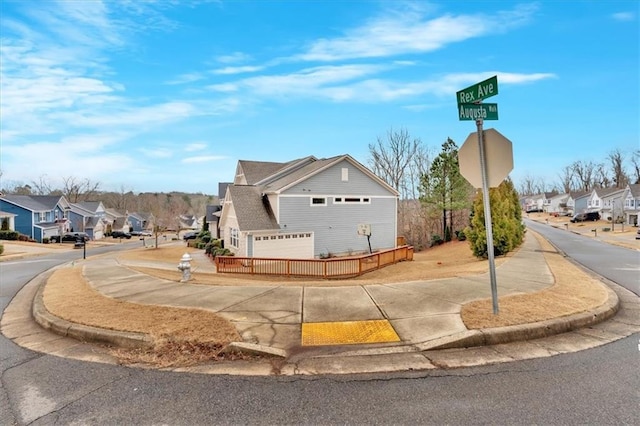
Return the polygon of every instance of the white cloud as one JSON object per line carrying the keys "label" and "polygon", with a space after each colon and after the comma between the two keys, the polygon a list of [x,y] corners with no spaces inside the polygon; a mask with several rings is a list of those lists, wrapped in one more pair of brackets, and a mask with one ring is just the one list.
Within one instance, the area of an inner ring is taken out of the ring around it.
{"label": "white cloud", "polygon": [[634,21],[636,18],[636,13],[632,12],[619,12],[611,15],[614,20],[627,22],[628,21]]}
{"label": "white cloud", "polygon": [[210,155],[208,156],[188,157],[181,160],[182,163],[199,163],[217,161],[226,159],[226,157],[222,156]]}
{"label": "white cloud", "polygon": [[206,149],[208,145],[205,143],[189,143],[191,144],[187,144],[184,148],[184,151],[190,152],[199,151]]}
{"label": "white cloud", "polygon": [[212,71],[213,74],[217,74],[226,75],[233,74],[250,73],[259,71],[264,69],[264,66],[238,66],[234,67],[226,67],[218,69]]}
{"label": "white cloud", "polygon": [[172,85],[178,85],[182,84],[195,82],[204,79],[204,75],[200,73],[196,72],[188,73],[179,75],[173,79],[166,82],[165,84]]}
{"label": "white cloud", "polygon": [[307,61],[333,61],[358,58],[366,58],[396,56],[409,53],[422,53],[438,50],[449,44],[481,36],[505,31],[526,22],[536,9],[536,5],[518,6],[512,11],[501,12],[493,16],[480,14],[474,15],[445,15],[431,19],[426,19],[421,11],[415,8],[405,11],[385,11],[383,16],[373,19],[361,26],[347,31],[342,37],[321,39],[311,44],[307,51],[296,58]]}
{"label": "white cloud", "polygon": [[226,64],[234,64],[246,62],[252,59],[250,56],[244,53],[240,52],[235,52],[228,55],[222,55],[217,57],[215,61]]}

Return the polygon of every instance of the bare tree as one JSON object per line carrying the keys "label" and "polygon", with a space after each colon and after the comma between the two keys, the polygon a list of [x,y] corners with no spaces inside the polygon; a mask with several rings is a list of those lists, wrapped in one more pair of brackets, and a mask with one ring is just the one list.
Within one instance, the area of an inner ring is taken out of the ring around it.
{"label": "bare tree", "polygon": [[630,180],[634,183],[636,184],[640,184],[640,149],[634,151],[631,158],[631,162],[633,170],[632,175]]}
{"label": "bare tree", "polygon": [[603,163],[597,163],[594,176],[594,187],[607,188],[611,186],[611,179],[605,166]]}
{"label": "bare tree", "polygon": [[570,166],[565,166],[559,175],[560,181],[560,186],[559,190],[565,193],[571,192],[575,188],[574,177],[574,169]]}
{"label": "bare tree", "polygon": [[609,153],[608,158],[610,162],[611,170],[613,177],[613,181],[614,185],[618,188],[624,188],[629,182],[629,177],[624,168],[624,163],[625,157],[620,149],[615,149]]}
{"label": "bare tree", "polygon": [[41,175],[37,181],[32,181],[31,190],[32,195],[48,195],[52,194],[55,190],[51,187],[50,180],[46,175]]}
{"label": "bare tree", "polygon": [[79,180],[78,178],[71,176],[63,177],[63,186],[62,193],[71,203],[75,203],[82,201],[90,200],[98,195],[98,191],[100,186],[100,182],[93,182],[89,179]]}
{"label": "bare tree", "polygon": [[407,178],[410,165],[418,158],[424,158],[426,154],[421,142],[418,138],[412,139],[406,129],[402,129],[397,132],[392,129],[387,132],[386,139],[378,137],[376,144],[369,144],[369,149],[370,157],[369,164],[373,172],[398,191],[401,199],[407,199],[409,194],[414,194],[416,190],[417,182],[412,182]]}
{"label": "bare tree", "polygon": [[594,187],[594,178],[596,166],[593,162],[576,161],[569,166],[573,169],[580,190],[587,192],[592,190]]}
{"label": "bare tree", "polygon": [[370,158],[368,164],[374,173],[399,192],[398,213],[398,232],[406,238],[407,242],[417,248],[427,247],[432,226],[429,225],[430,218],[428,213],[418,200],[420,179],[429,170],[431,163],[429,152],[422,144],[419,138],[412,138],[404,128],[396,132],[392,129],[387,132],[386,138],[378,137],[376,143],[369,145]]}

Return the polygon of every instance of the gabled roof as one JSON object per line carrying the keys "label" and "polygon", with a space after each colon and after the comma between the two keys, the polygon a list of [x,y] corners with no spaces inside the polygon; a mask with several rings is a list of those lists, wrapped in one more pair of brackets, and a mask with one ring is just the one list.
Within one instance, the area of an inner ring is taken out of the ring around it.
{"label": "gabled roof", "polygon": [[116,210],[111,208],[106,208],[108,209],[105,209],[106,214],[114,218],[124,218],[125,216],[124,214]]}
{"label": "gabled roof", "polygon": [[585,197],[587,197],[592,193],[588,191],[577,191],[575,192],[570,192],[570,195],[573,200],[576,200]]}
{"label": "gabled roof", "polygon": [[629,184],[628,187],[631,194],[633,198],[638,199],[640,198],[640,184]]}
{"label": "gabled roof", "polygon": [[274,214],[266,197],[262,196],[260,189],[254,186],[244,185],[234,185],[228,187],[228,194],[232,200],[239,228],[244,231],[251,230],[257,230],[278,229],[280,228],[277,222]]}
{"label": "gabled roof", "polygon": [[[219,213],[218,215],[214,214],[218,212],[222,209],[220,205],[207,205],[206,208],[205,221],[208,222],[217,222],[219,217]],[[225,191],[226,193],[226,189],[225,187]]]}
{"label": "gabled roof", "polygon": [[618,192],[620,192],[624,191],[624,188],[610,187],[608,188],[595,188],[594,191],[598,197],[602,198],[614,195]]}
{"label": "gabled roof", "polygon": [[58,195],[47,196],[41,195],[4,195],[2,199],[10,203],[28,210],[36,212],[50,211],[54,210],[63,197],[64,196]]}
{"label": "gabled roof", "polygon": [[241,160],[238,161],[238,171],[243,173],[247,185],[253,185],[272,176],[276,175],[280,172],[302,161],[309,159],[311,157],[305,157],[305,158],[293,160],[285,163],[269,162],[264,162]]}
{"label": "gabled roof", "polygon": [[82,201],[74,204],[77,205],[90,212],[95,213],[98,209],[102,203],[99,201]]}
{"label": "gabled roof", "polygon": [[93,216],[95,212],[86,208],[84,208],[81,204],[77,203],[73,203],[71,204],[70,205],[70,211],[81,216],[86,217]]}

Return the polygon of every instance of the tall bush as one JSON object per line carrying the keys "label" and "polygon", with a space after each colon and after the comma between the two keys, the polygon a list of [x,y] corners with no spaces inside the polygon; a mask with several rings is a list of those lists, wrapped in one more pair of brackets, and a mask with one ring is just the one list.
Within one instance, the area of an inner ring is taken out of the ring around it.
{"label": "tall bush", "polygon": [[[522,220],[520,207],[517,193],[510,179],[506,179],[499,187],[489,189],[489,195],[492,220],[494,251],[495,255],[504,255],[519,246],[523,241],[525,229]],[[482,193],[478,192],[474,201],[470,226],[464,232],[470,242],[471,250],[476,257],[488,258],[484,207]]]}

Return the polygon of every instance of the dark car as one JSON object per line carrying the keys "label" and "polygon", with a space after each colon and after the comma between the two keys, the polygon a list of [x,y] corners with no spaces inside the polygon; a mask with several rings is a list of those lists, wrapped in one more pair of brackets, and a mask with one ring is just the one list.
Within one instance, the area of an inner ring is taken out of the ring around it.
{"label": "dark car", "polygon": [[183,239],[186,240],[196,239],[198,234],[197,232],[188,232],[183,235]]}
{"label": "dark car", "polygon": [[124,238],[129,239],[131,238],[131,234],[126,232],[120,231],[113,231],[111,234],[112,238]]}
{"label": "dark car", "polygon": [[85,242],[89,241],[89,237],[86,233],[82,232],[77,232],[73,233],[66,233],[62,236],[56,235],[50,237],[50,242],[55,243],[53,242],[73,243],[80,242],[84,241]]}
{"label": "dark car", "polygon": [[600,219],[600,214],[597,212],[588,212],[586,213],[580,213],[573,216],[570,220],[570,222],[574,223],[588,221],[596,221]]}

